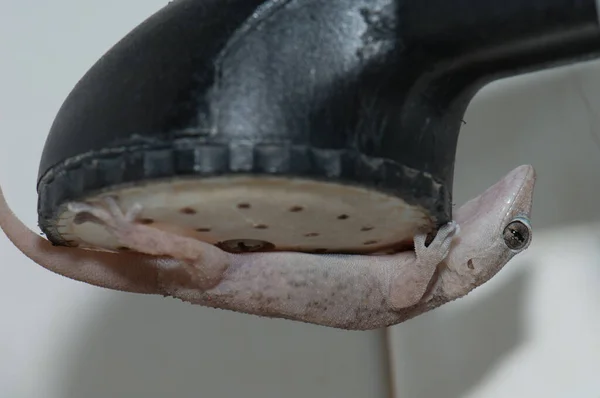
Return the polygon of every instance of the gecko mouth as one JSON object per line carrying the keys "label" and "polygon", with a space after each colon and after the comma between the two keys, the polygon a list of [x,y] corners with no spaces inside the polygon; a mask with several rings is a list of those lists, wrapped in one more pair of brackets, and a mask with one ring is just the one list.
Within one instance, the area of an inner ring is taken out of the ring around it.
{"label": "gecko mouth", "polygon": [[[92,204],[107,195],[116,197],[120,206],[125,209],[138,202],[143,208],[137,222],[211,243],[231,252],[274,251],[296,251],[314,253],[372,253],[404,250],[412,245],[412,239],[417,231],[433,229],[433,223],[424,209],[408,204],[400,198],[364,188],[319,181],[270,177],[232,176],[197,180],[175,179],[168,181],[151,181],[140,185],[117,188],[84,199]],[[61,221],[56,229],[64,240],[75,246],[113,250],[124,250],[100,224],[73,216],[67,209],[59,217]]]}

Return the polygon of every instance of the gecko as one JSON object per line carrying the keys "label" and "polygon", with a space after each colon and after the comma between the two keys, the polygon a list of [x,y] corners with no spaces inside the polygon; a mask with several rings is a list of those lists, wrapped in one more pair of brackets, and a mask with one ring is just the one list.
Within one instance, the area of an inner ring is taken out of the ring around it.
{"label": "gecko", "polygon": [[68,203],[68,208],[80,217],[81,222],[98,222],[132,251],[117,253],[54,245],[25,226],[10,209],[0,188],[0,227],[17,248],[32,260],[47,269],[69,278],[114,290],[168,296],[194,304],[272,318],[281,318],[348,330],[369,330],[398,324],[463,296],[489,280],[510,260],[529,246],[532,236],[530,221],[535,175],[532,165],[524,165],[513,170],[491,187],[456,210],[452,221],[440,227],[431,242],[427,244],[428,233],[417,233],[414,238],[414,250],[382,255],[314,254],[296,252],[228,253],[208,243],[155,228],[135,221],[141,210],[139,204],[123,210],[114,198],[106,197],[102,203],[93,205],[85,202]]}

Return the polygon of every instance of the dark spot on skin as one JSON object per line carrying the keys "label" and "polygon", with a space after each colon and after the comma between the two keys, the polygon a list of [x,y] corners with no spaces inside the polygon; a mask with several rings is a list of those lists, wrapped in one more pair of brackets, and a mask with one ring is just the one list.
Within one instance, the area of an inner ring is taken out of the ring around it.
{"label": "dark spot on skin", "polygon": [[304,210],[304,207],[300,206],[294,206],[289,209],[290,212],[300,212]]}
{"label": "dark spot on skin", "polygon": [[199,232],[210,232],[211,230],[211,228],[197,228],[196,231]]}
{"label": "dark spot on skin", "polygon": [[183,214],[189,215],[193,215],[197,213],[198,212],[194,209],[190,207],[187,207],[180,209],[180,211]]}
{"label": "dark spot on skin", "polygon": [[237,205],[237,208],[242,209],[247,209],[251,208],[251,205],[248,203],[241,203]]}
{"label": "dark spot on skin", "polygon": [[303,236],[307,237],[315,237],[320,235],[319,233],[313,232],[312,233],[308,233]]}
{"label": "dark spot on skin", "polygon": [[374,240],[369,240],[371,241],[367,241],[362,244],[364,245],[370,245],[378,243],[378,241]]}
{"label": "dark spot on skin", "polygon": [[153,219],[149,218],[144,218],[139,221],[142,224],[146,225],[153,224],[155,221]]}
{"label": "dark spot on skin", "polygon": [[120,246],[116,248],[118,249],[116,250],[123,251],[130,251],[131,249],[125,246]]}
{"label": "dark spot on skin", "polygon": [[305,287],[309,284],[305,281],[290,281],[289,284],[290,286],[295,287]]}
{"label": "dark spot on skin", "polygon": [[253,226],[255,229],[268,229],[268,226],[264,224],[257,224]]}
{"label": "dark spot on skin", "polygon": [[343,215],[340,215],[336,218],[339,220],[345,220],[349,218],[350,216],[346,214],[341,214]]}
{"label": "dark spot on skin", "polygon": [[467,263],[467,265],[469,269],[474,270],[475,266],[474,268],[473,260],[471,259],[469,259]]}
{"label": "dark spot on skin", "polygon": [[262,301],[263,297],[263,294],[260,292],[259,292],[251,295],[251,299],[257,301]]}
{"label": "dark spot on skin", "polygon": [[323,312],[327,310],[328,308],[326,304],[322,302],[315,300],[314,300],[307,303],[307,307],[318,311]]}
{"label": "dark spot on skin", "polygon": [[374,227],[370,226],[365,226],[361,228],[362,233],[363,232],[370,231],[374,229]]}

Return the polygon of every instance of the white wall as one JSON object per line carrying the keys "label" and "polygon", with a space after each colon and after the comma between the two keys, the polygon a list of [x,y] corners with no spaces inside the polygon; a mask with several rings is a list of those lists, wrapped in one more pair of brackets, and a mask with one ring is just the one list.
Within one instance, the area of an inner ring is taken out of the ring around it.
{"label": "white wall", "polygon": [[455,202],[460,205],[519,164],[534,164],[538,175],[532,216],[534,238],[529,250],[512,261],[491,281],[464,298],[393,329],[394,376],[399,397],[491,398],[496,397],[600,397],[599,359],[600,355],[600,214],[599,204],[600,187],[600,61],[515,78],[489,85],[475,98],[465,117],[467,123],[460,135],[455,178]]}
{"label": "white wall", "polygon": [[[513,79],[492,85],[479,94],[467,113],[457,156],[455,200],[459,205],[488,186],[518,164],[532,163],[539,172],[533,219],[536,234],[529,252],[516,258],[498,277],[466,298],[393,328],[394,378],[399,397],[502,397],[507,396],[596,397],[600,391],[600,379],[594,375],[600,350],[600,214],[600,144],[600,121],[596,110],[600,108],[600,63],[592,63]],[[302,397],[307,396],[386,397],[388,380],[381,332],[349,333],[279,320],[264,320],[239,314],[194,307],[172,300],[107,291],[58,277],[27,260],[1,235],[0,244],[0,398],[148,397],[231,397]],[[165,4],[166,0],[82,2],[73,0],[0,2],[0,133],[3,137],[0,153],[0,181],[15,212],[32,228],[36,228],[36,175],[45,136],[60,105],[75,83],[107,49],[141,21]]]}

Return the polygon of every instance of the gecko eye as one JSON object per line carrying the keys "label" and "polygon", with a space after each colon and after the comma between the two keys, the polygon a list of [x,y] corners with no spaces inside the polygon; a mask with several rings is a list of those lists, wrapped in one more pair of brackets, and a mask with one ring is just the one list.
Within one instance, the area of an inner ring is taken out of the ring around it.
{"label": "gecko eye", "polygon": [[531,227],[528,220],[522,217],[517,217],[510,222],[505,228],[503,232],[503,238],[507,247],[512,250],[524,250],[529,244],[531,240]]}

